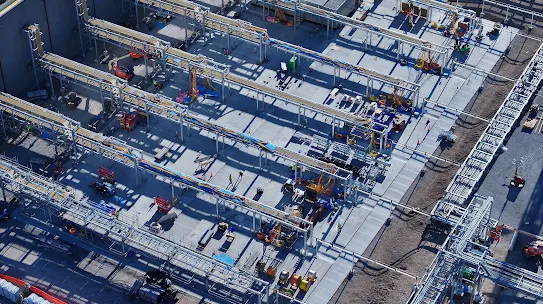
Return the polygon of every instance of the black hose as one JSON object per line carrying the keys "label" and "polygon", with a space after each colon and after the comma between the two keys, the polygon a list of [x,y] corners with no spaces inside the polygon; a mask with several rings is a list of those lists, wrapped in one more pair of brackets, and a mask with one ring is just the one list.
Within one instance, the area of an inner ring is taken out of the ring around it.
{"label": "black hose", "polygon": [[47,27],[49,35],[49,42],[52,54],[53,52],[54,54],[52,39],[52,31],[51,33],[49,18],[48,19],[47,3],[46,5],[47,0],[43,0],[44,2],[44,10],[47,23]]}
{"label": "black hose", "polygon": [[3,67],[1,61],[0,62],[0,77],[2,78],[3,90],[4,92],[8,92],[5,81],[5,79],[3,71]]}

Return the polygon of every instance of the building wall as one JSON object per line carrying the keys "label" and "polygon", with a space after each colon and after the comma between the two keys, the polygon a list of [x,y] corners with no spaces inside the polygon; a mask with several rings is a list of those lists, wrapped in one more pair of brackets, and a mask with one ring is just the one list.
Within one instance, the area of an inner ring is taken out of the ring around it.
{"label": "building wall", "polygon": [[[25,92],[36,88],[36,83],[32,66],[30,48],[27,35],[23,30],[25,25],[36,23],[40,25],[44,50],[69,58],[74,59],[79,53],[81,47],[76,20],[75,0],[26,0],[20,4],[0,19],[0,36],[3,40],[0,49],[0,89],[14,95],[24,97]],[[121,16],[121,0],[89,0],[88,6],[90,15],[110,21],[118,21]],[[46,79],[43,72],[37,72],[41,83]]]}

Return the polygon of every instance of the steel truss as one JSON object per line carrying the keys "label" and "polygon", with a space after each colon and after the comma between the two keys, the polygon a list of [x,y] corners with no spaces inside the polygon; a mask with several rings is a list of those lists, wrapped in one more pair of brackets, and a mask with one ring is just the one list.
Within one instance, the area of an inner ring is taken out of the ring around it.
{"label": "steel truss", "polygon": [[[444,198],[437,203],[432,213],[437,219],[445,223],[454,224],[462,214],[457,207],[464,208],[466,202],[470,197],[477,184],[483,176],[496,154],[502,146],[506,138],[543,79],[543,45],[542,43],[531,60],[494,116],[491,121],[447,188]],[[452,209],[457,209],[453,213]]]}
{"label": "steel truss", "polygon": [[[394,40],[398,45],[397,49],[396,60],[400,60],[400,57],[403,52],[403,45],[406,44],[423,51],[431,52],[437,54],[436,58],[441,57],[442,62],[442,66],[445,66],[446,59],[448,52],[447,47],[417,38],[397,31],[373,25],[357,19],[339,14],[317,7],[305,4],[298,0],[289,1],[273,0],[254,0],[258,4],[272,6],[292,12],[294,16],[294,28],[298,24],[297,20],[302,21],[305,13],[325,19],[327,22],[327,37],[328,39],[330,29],[334,22],[355,28],[366,32],[371,44],[371,39],[372,35]],[[368,44],[365,39],[365,49],[367,50]]]}
{"label": "steel truss", "polygon": [[348,72],[357,74],[367,78],[367,86],[369,91],[369,85],[373,86],[373,81],[376,80],[389,85],[395,88],[401,88],[412,93],[414,102],[418,107],[419,103],[419,93],[420,85],[415,83],[387,75],[336,59],[311,50],[276,39],[270,37],[267,33],[266,29],[255,26],[248,22],[239,20],[235,20],[216,14],[212,13],[207,9],[202,8],[189,1],[179,0],[136,0],[134,5],[141,5],[148,8],[159,10],[164,10],[185,18],[189,16],[187,12],[193,13],[195,21],[202,24],[202,28],[205,38],[205,27],[227,35],[228,43],[231,35],[243,41],[250,42],[259,46],[260,62],[262,62],[266,56],[268,46],[272,46],[283,51],[311,60],[317,61],[334,67],[334,85],[336,85],[336,74],[343,69]]}
{"label": "steel truss", "polygon": [[[111,243],[109,249],[113,251],[116,244],[129,247],[143,255],[157,258],[164,261],[169,265],[183,270],[206,281],[206,286],[210,280],[213,284],[220,284],[223,288],[234,289],[243,295],[256,296],[258,303],[269,301],[270,290],[269,283],[242,271],[235,267],[230,266],[201,253],[148,232],[118,219],[113,215],[104,211],[95,203],[85,198],[80,200],[76,198],[74,192],[65,186],[36,174],[29,169],[18,164],[0,155],[0,169],[3,187],[17,195],[34,198],[31,202],[34,208],[39,209],[56,210],[59,214],[59,218],[76,224],[96,234],[100,235],[102,240]],[[34,219],[42,223],[39,218]],[[51,224],[51,220],[47,224]]]}

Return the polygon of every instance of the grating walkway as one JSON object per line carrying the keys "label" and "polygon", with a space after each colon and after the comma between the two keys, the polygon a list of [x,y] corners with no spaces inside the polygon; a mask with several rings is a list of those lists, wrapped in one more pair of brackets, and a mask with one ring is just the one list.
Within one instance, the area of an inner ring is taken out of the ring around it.
{"label": "grating walkway", "polygon": [[476,144],[447,188],[445,196],[435,207],[432,213],[439,220],[446,223],[452,224],[456,223],[463,212],[463,208],[471,195],[475,187],[485,173],[488,167],[501,147],[505,139],[522,113],[523,110],[543,79],[543,44],[542,44],[517,81],[512,89]]}

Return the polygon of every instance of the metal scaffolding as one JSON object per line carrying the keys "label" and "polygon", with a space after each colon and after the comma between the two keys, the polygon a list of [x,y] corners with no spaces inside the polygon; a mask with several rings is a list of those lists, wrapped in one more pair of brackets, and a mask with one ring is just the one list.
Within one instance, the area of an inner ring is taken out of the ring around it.
{"label": "metal scaffolding", "polygon": [[205,40],[205,28],[227,35],[228,42],[231,36],[235,37],[241,40],[255,44],[259,47],[260,63],[267,57],[267,50],[268,46],[272,46],[278,49],[300,57],[326,64],[334,67],[334,73],[333,82],[336,86],[336,78],[341,70],[351,73],[357,74],[366,78],[367,95],[369,96],[370,86],[373,91],[373,81],[376,80],[396,88],[400,88],[410,92],[414,105],[419,106],[419,93],[420,85],[418,84],[381,73],[353,64],[295,45],[270,37],[267,33],[266,29],[255,26],[248,22],[240,20],[234,20],[211,12],[206,8],[200,7],[189,1],[181,0],[139,0],[134,3],[148,8],[167,11],[178,16],[186,18],[190,17],[194,19],[196,23],[201,23],[204,38]]}
{"label": "metal scaffolding", "polygon": [[[120,254],[125,254],[130,250],[164,261],[169,268],[175,267],[192,274],[191,280],[195,277],[206,281],[206,288],[210,282],[219,284],[230,291],[235,290],[237,294],[243,296],[243,303],[247,303],[253,296],[257,297],[257,303],[268,302],[270,294],[269,283],[239,269],[231,266],[191,249],[143,230],[138,227],[120,220],[114,215],[103,210],[99,205],[85,198],[77,199],[73,191],[65,186],[36,174],[29,169],[3,156],[0,156],[0,171],[3,187],[14,194],[33,198],[28,202],[33,206],[26,206],[38,209],[47,209],[46,214],[51,214],[51,210],[55,211],[60,219],[76,224],[81,227],[100,236],[102,241],[109,245],[109,250],[117,252],[114,248],[118,245],[122,246],[123,250]],[[50,217],[45,223],[51,226],[53,221]],[[39,222],[43,222],[41,218],[33,218]],[[228,293],[224,293],[223,297],[229,298]]]}
{"label": "metal scaffolding", "polygon": [[504,141],[516,123],[525,107],[543,79],[543,44],[541,44],[533,57],[494,116],[470,153],[447,188],[445,196],[438,203],[432,212],[436,219],[449,224],[454,224],[463,213],[463,209],[472,194],[473,190],[481,179],[498,151],[501,149]]}

